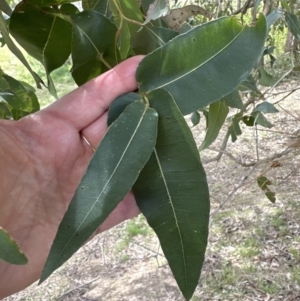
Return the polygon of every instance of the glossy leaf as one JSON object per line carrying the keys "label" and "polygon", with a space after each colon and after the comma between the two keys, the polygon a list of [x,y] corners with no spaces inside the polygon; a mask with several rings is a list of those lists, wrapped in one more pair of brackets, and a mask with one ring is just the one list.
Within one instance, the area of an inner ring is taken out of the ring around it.
{"label": "glossy leaf", "polygon": [[115,99],[111,104],[108,112],[108,116],[107,123],[109,127],[117,118],[118,118],[128,105],[132,104],[133,102],[142,101],[142,99],[140,95],[136,93],[131,92],[120,96]]}
{"label": "glossy leaf", "polygon": [[139,208],[146,217],[149,224],[155,231],[160,241],[162,249],[168,261],[175,278],[185,298],[189,300],[197,286],[204,258],[207,243],[209,215],[209,195],[205,173],[201,164],[198,150],[191,132],[177,106],[169,93],[162,90],[157,90],[149,94],[150,105],[158,112],[159,117],[157,142],[154,151],[134,186],[133,189]]}
{"label": "glossy leaf", "polygon": [[165,16],[170,13],[170,8],[168,2],[170,1],[166,0],[154,0],[154,2],[149,5],[147,12],[147,17],[144,23],[145,24],[149,23],[151,20],[155,20],[161,17]]}
{"label": "glossy leaf", "polygon": [[91,79],[99,75],[109,67],[116,65],[118,61],[115,44],[115,37],[117,30],[116,26],[107,18],[103,15],[95,11],[84,11],[71,17],[74,23],[73,28],[72,55],[73,64],[72,71],[72,75],[75,81],[79,86]]}
{"label": "glossy leaf", "polygon": [[34,72],[29,64],[23,54],[15,44],[13,40],[10,37],[7,25],[4,19],[2,14],[0,14],[0,30],[3,38],[6,44],[9,49],[22,63],[25,66],[32,76],[38,88],[41,88],[41,84],[43,84],[43,82],[39,76]]}
{"label": "glossy leaf", "polygon": [[144,27],[143,28],[143,29],[134,34],[131,39],[131,46],[135,54],[147,54],[153,51],[159,47],[162,46],[169,41],[174,38],[178,35],[178,32],[171,30],[167,28],[159,27],[153,27],[148,25]]}
{"label": "glossy leaf", "polygon": [[300,40],[300,19],[295,15],[291,13],[286,13],[285,18],[285,20],[289,28],[289,29],[294,36],[299,42]]}
{"label": "glossy leaf", "polygon": [[93,157],[83,178],[60,225],[45,266],[40,282],[42,282],[67,260],[79,249],[104,221],[107,217],[129,191],[136,180],[140,171],[148,160],[153,150],[155,144],[157,131],[157,114],[154,109],[149,108],[143,103],[133,103],[127,107],[120,117],[110,126],[107,133]]}
{"label": "glossy leaf", "polygon": [[193,125],[194,126],[198,124],[199,124],[200,120],[200,115],[198,111],[196,111],[192,113],[191,117],[191,121]]}
{"label": "glossy leaf", "polygon": [[243,103],[239,92],[238,89],[234,90],[234,91],[223,98],[222,99],[226,104],[228,106],[233,108],[242,109],[244,108],[244,104]]}
{"label": "glossy leaf", "polygon": [[[131,36],[142,28],[135,22],[143,24],[144,20],[142,13],[138,5],[137,1],[127,0],[110,0],[110,7],[114,16],[114,20],[118,28],[119,37],[118,44],[120,52],[121,59],[126,59],[130,50],[130,46]],[[136,23],[134,23],[128,20],[132,20]]]}
{"label": "glossy leaf", "polygon": [[1,226],[0,228],[0,260],[3,260],[11,264],[22,265],[27,264],[28,261],[24,253],[22,252],[17,244],[12,238],[7,231],[5,231]]}
{"label": "glossy leaf", "polygon": [[260,16],[255,27],[241,26],[235,18],[222,18],[197,27],[182,35],[176,37],[170,42],[146,56],[140,64],[137,70],[136,77],[140,87],[140,92],[144,93],[148,93],[154,90],[162,88],[170,92],[177,104],[183,114],[188,114],[200,109],[220,99],[233,91],[247,76],[260,58],[263,52],[263,47],[266,35],[266,25],[264,17]]}
{"label": "glossy leaf", "polygon": [[258,104],[253,110],[253,112],[257,112],[256,111],[264,113],[277,113],[279,112],[273,104],[266,101],[265,102]]}
{"label": "glossy leaf", "polygon": [[11,17],[9,29],[11,33],[16,40],[27,52],[41,63],[45,68],[48,79],[49,91],[56,97],[56,93],[50,77],[50,73],[64,64],[70,54],[71,48],[71,25],[60,17],[49,14],[43,14],[37,9],[23,2],[17,5]]}
{"label": "glossy leaf", "polygon": [[209,109],[208,118],[208,126],[207,128],[205,137],[200,147],[199,146],[199,151],[201,151],[205,149],[211,145],[214,142],[218,135],[221,128],[225,121],[229,111],[228,107],[224,101],[220,101],[210,105]]}

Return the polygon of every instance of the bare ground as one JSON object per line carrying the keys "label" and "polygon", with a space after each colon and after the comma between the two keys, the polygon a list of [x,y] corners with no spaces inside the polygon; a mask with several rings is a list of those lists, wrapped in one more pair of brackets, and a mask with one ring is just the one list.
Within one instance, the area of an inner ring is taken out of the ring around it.
{"label": "bare ground", "polygon": [[[299,90],[278,104],[289,111],[283,111],[278,107],[281,113],[266,116],[274,125],[271,132],[259,127],[256,132],[253,128],[243,127],[243,133],[235,143],[228,142],[227,152],[233,155],[234,159],[224,154],[221,160],[206,163],[219,153],[214,150],[219,149],[226,131],[226,125],[220,134],[218,140],[212,146],[213,150],[206,150],[201,154],[207,174],[210,188],[212,205],[210,233],[206,259],[199,284],[192,300],[218,300],[273,301],[277,300],[292,301],[300,300],[300,221],[299,184],[300,149],[296,148],[277,158],[249,167],[240,166],[237,161],[245,165],[256,161],[258,156],[260,161],[275,154],[281,154],[286,148],[288,138],[299,129],[300,119],[300,95]],[[39,287],[35,284],[20,293],[5,299],[6,301],[29,300],[38,300],[133,301],[137,300],[154,301],[178,301],[183,300],[160,248],[157,240],[151,229],[147,228],[144,220],[141,216],[132,221],[126,222],[100,235],[87,244],[47,281]],[[256,178],[261,175],[266,175],[273,183],[272,190],[276,192],[276,203],[271,203],[257,186]],[[288,86],[282,85],[268,94],[268,101],[272,102],[280,100],[285,94],[275,94],[294,87],[299,87],[299,81],[294,81]],[[197,141],[201,142],[204,136],[204,119],[200,124],[192,129]]]}

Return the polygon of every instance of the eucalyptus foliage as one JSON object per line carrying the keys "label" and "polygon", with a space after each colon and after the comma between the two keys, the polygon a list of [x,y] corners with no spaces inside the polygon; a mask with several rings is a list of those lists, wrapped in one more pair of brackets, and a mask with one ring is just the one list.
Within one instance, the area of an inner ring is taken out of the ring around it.
{"label": "eucalyptus foliage", "polygon": [[[242,24],[234,17],[223,17],[210,20],[212,16],[206,10],[191,8],[171,13],[172,18],[167,18],[170,10],[167,2],[162,0],[142,0],[140,4],[132,0],[83,0],[81,9],[68,1],[50,0],[28,0],[18,3],[13,11],[8,10],[4,0],[0,0],[0,8],[7,16],[6,20],[0,13],[0,27],[2,40],[30,71],[38,87],[46,85],[50,93],[56,97],[55,84],[51,77],[52,71],[61,67],[70,56],[73,64],[71,71],[74,81],[80,85],[112,68],[125,59],[137,54],[146,54],[136,72],[138,91],[118,97],[111,105],[108,115],[108,131],[95,153],[60,225],[41,277],[41,283],[74,254],[89,238],[130,190],[134,192],[138,206],[159,238],[164,253],[180,289],[186,299],[190,300],[198,283],[207,245],[210,207],[208,185],[197,147],[183,115],[192,114],[193,124],[199,123],[201,110],[207,119],[207,131],[200,149],[205,149],[214,141],[227,117],[230,107],[243,110],[243,103],[239,94],[246,90],[255,91],[255,84],[251,83],[250,73],[258,64],[264,52],[264,45],[267,33],[267,22],[262,14],[249,25]],[[11,77],[4,71],[0,72],[0,118],[17,119],[39,110],[39,103],[32,87]],[[234,141],[240,133],[239,122],[269,125],[263,114],[274,110],[269,104],[256,108],[246,119],[242,113],[231,118],[231,134]],[[44,66],[47,78],[45,82],[35,74],[15,44],[15,39],[27,52]],[[10,260],[0,252],[0,258],[16,264],[25,262],[23,255],[17,254],[16,245],[11,242],[5,233],[0,233],[5,238],[0,241],[0,248],[15,248],[16,260]],[[199,14],[204,16],[200,25],[194,27],[184,23],[188,17]],[[293,17],[289,17],[288,24],[292,24]],[[176,19],[176,26],[172,26],[172,19]],[[293,29],[297,36],[297,23]],[[267,189],[265,184],[260,184],[263,189]]]}

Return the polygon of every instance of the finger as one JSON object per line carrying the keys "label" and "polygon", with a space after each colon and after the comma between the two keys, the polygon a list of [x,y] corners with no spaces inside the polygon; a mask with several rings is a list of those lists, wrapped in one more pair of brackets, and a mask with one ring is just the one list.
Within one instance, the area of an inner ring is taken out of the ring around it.
{"label": "finger", "polygon": [[93,149],[95,149],[99,146],[100,142],[103,138],[107,131],[107,113],[106,111],[103,115],[91,124],[82,130],[82,134],[86,139]]}
{"label": "finger", "polygon": [[108,108],[111,102],[117,97],[130,91],[134,91],[137,87],[135,76],[136,69],[143,56],[137,56],[126,60],[109,71],[83,85],[46,108],[45,111],[54,115],[70,123],[79,131],[86,127],[101,116]]}

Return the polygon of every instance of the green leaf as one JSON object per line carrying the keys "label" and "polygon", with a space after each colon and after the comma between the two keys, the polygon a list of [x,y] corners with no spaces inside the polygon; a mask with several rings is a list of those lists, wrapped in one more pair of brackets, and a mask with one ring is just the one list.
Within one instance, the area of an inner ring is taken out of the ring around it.
{"label": "green leaf", "polygon": [[128,106],[123,113],[109,128],[107,133],[101,143],[90,163],[85,175],[82,180],[60,225],[41,277],[40,283],[50,276],[52,272],[58,268],[78,250],[105,220],[108,216],[118,204],[126,195],[136,180],[141,170],[147,162],[155,144],[157,131],[157,121],[158,117],[156,112],[143,103],[139,102]]}
{"label": "green leaf", "polygon": [[275,193],[271,191],[266,191],[268,192],[265,192],[266,197],[273,203],[275,203],[276,200]]}
{"label": "green leaf", "polygon": [[39,103],[35,94],[33,90],[26,85],[26,86],[20,82],[6,74],[2,73],[0,76],[0,98],[4,99],[10,110],[13,114],[13,119],[17,120],[31,113],[35,112],[39,110]]}
{"label": "green leaf", "polygon": [[240,122],[240,118],[236,117],[235,117],[230,121],[232,121],[230,126],[229,129],[229,130],[231,137],[232,142],[235,142],[237,140],[237,136],[241,135],[242,133],[239,123]]}
{"label": "green leaf", "polygon": [[272,128],[273,126],[273,124],[268,121],[261,112],[255,111],[257,112],[253,112],[250,114],[254,117],[254,121],[256,125],[257,124],[267,128]]}
{"label": "green leaf", "polygon": [[225,121],[229,111],[228,107],[224,101],[220,101],[210,105],[209,109],[208,118],[208,126],[207,128],[205,137],[200,147],[199,146],[199,151],[201,151],[207,148],[208,147],[214,142],[218,135],[221,128]]}
{"label": "green leaf", "polygon": [[146,56],[140,64],[137,70],[136,77],[139,84],[140,92],[148,94],[151,91],[162,88],[170,92],[177,104],[183,114],[188,114],[200,109],[220,99],[230,93],[245,79],[252,69],[257,63],[263,52],[263,47],[266,35],[266,25],[264,17],[260,16],[255,27],[241,26],[235,18],[228,17],[216,20],[197,27],[182,35],[176,37],[165,45]]}
{"label": "green leaf", "polygon": [[260,76],[259,80],[259,84],[263,86],[273,86],[277,81],[277,79],[272,76],[263,69],[263,67],[258,68],[258,69]]}
{"label": "green leaf", "polygon": [[300,40],[300,22],[299,18],[295,15],[291,13],[286,13],[285,18],[285,20],[287,24],[289,29],[294,36],[299,42]]}
{"label": "green leaf", "polygon": [[69,15],[76,14],[80,12],[78,8],[74,5],[69,3],[64,3],[66,4],[61,5],[60,10],[61,13],[65,15]]}
{"label": "green leaf", "polygon": [[0,259],[12,264],[21,265],[27,264],[29,262],[28,261],[26,257],[17,244],[12,238],[7,231],[5,231],[1,226],[0,229]]}
{"label": "green leaf", "polygon": [[157,142],[154,151],[134,186],[133,191],[140,209],[147,219],[148,223],[155,231],[160,241],[162,249],[168,261],[179,287],[186,299],[190,299],[198,283],[207,244],[209,215],[209,193],[205,173],[201,164],[198,150],[190,130],[170,94],[162,90],[157,90],[149,94],[150,105],[157,110],[159,117]]}
{"label": "green leaf", "polygon": [[4,40],[7,45],[7,46],[12,53],[18,58],[27,69],[30,73],[35,81],[38,88],[41,88],[41,84],[43,84],[43,82],[39,76],[33,71],[23,54],[15,44],[13,40],[10,37],[7,25],[4,19],[2,14],[0,12],[0,30]]}
{"label": "green leaf", "polygon": [[131,39],[131,46],[135,54],[147,54],[153,51],[159,47],[163,45],[177,36],[178,32],[172,30],[167,28],[159,27],[154,27],[147,25],[143,29],[134,34]]}
{"label": "green leaf", "polygon": [[234,91],[223,98],[222,99],[226,104],[228,106],[234,108],[240,109],[244,109],[244,105],[243,103],[238,89],[234,90]]}
{"label": "green leaf", "polygon": [[117,50],[115,46],[115,37],[117,30],[116,26],[107,18],[103,15],[95,11],[84,11],[71,17],[74,23],[73,30],[72,53],[73,66],[72,69],[72,75],[75,81],[79,86],[91,79],[99,75],[108,68],[112,67],[118,63],[118,58]]}
{"label": "green leaf", "polygon": [[280,0],[280,2],[282,6],[283,9],[284,7],[284,11],[285,9],[288,13],[290,10],[290,8],[288,2],[285,0]]}
{"label": "green leaf", "polygon": [[161,17],[165,16],[170,13],[169,1],[165,0],[155,0],[154,2],[150,4],[148,9],[147,12],[147,17],[144,23],[145,24],[149,23],[151,20],[155,20],[160,18]]}
{"label": "green leaf", "polygon": [[114,17],[116,24],[120,31],[119,34],[118,47],[119,45],[120,55],[122,60],[127,58],[130,50],[130,46],[131,36],[139,30],[142,26],[127,20],[131,20],[143,24],[144,20],[142,13],[138,5],[137,1],[127,0],[110,0],[110,7]]}
{"label": "green leaf", "polygon": [[253,110],[252,112],[256,112],[257,111],[263,113],[277,113],[279,112],[273,104],[266,101],[262,103],[257,105]]}
{"label": "green leaf", "polygon": [[267,25],[267,29],[269,33],[270,29],[271,25],[279,20],[283,15],[283,11],[278,9],[276,9],[274,10],[267,15],[266,19]]}
{"label": "green leaf", "polygon": [[267,187],[267,186],[272,184],[270,180],[268,180],[268,178],[264,176],[259,176],[261,177],[257,178],[257,182],[259,187],[263,190],[269,189]]}
{"label": "green leaf", "polygon": [[63,19],[55,15],[44,13],[43,14],[37,9],[23,2],[17,5],[11,17],[9,28],[10,32],[19,44],[32,56],[36,59],[44,66],[48,80],[49,90],[56,98],[56,94],[50,77],[50,73],[64,64],[70,54],[71,48],[71,25]]}
{"label": "green leaf", "polygon": [[257,178],[257,182],[259,187],[264,191],[267,198],[273,203],[275,203],[276,200],[275,193],[270,190],[268,186],[271,185],[272,185],[272,183],[268,178],[264,176],[261,176]]}
{"label": "green leaf", "polygon": [[13,119],[13,117],[10,110],[9,106],[5,100],[1,97],[1,92],[0,95],[0,119],[5,119],[9,120]]}
{"label": "green leaf", "polygon": [[142,99],[140,95],[136,93],[131,92],[120,96],[115,99],[111,104],[108,112],[108,116],[107,123],[109,127],[117,118],[118,118],[128,105],[134,103],[132,102],[142,101]]}
{"label": "green leaf", "polygon": [[194,127],[196,125],[199,124],[200,120],[200,115],[198,111],[196,111],[192,113],[191,117],[191,121],[193,124]]}

